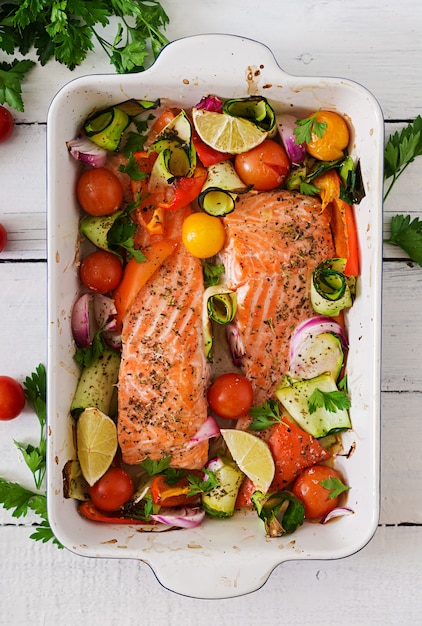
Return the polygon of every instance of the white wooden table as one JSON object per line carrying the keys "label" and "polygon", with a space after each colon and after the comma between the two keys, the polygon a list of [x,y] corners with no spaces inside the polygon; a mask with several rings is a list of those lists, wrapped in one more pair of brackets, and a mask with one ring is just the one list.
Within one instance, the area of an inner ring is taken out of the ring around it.
{"label": "white wooden table", "polygon": [[[381,513],[378,530],[369,545],[355,555],[339,561],[289,562],[278,567],[263,588],[253,594],[228,600],[199,600],[176,595],[162,588],[147,565],[136,561],[87,559],[30,540],[32,517],[19,521],[0,508],[0,625],[93,625],[136,624],[148,625],[275,624],[420,624],[422,568],[422,429],[421,410],[422,382],[420,358],[422,347],[422,269],[408,260],[398,249],[385,245],[383,270],[382,457]],[[223,32],[248,36],[269,45],[284,70],[297,75],[348,77],[366,86],[377,98],[384,112],[386,137],[422,112],[422,6],[419,0],[326,0],[260,0],[162,0],[171,22],[166,35],[171,39],[203,32]],[[0,372],[22,380],[41,362],[46,362],[46,237],[45,150],[46,120],[49,103],[61,86],[78,75],[113,71],[107,60],[98,51],[73,73],[53,62],[30,73],[24,87],[25,113],[15,115],[17,124],[13,138],[0,146],[0,220],[9,232],[9,244],[0,257]],[[38,432],[36,417],[27,409],[18,419],[0,424],[0,476],[31,486],[31,479],[12,440],[35,442]],[[422,215],[422,158],[410,167],[386,202],[384,220],[386,233],[393,213]]]}

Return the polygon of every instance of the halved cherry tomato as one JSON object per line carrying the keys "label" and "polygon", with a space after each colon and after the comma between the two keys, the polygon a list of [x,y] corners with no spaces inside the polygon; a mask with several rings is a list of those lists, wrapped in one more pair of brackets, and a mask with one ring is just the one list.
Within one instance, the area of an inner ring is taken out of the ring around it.
{"label": "halved cherry tomato", "polygon": [[216,378],[208,390],[208,402],[212,411],[213,411],[220,417],[227,419],[236,419],[247,414],[253,403],[253,390],[250,381],[245,377],[237,373],[225,373]]}
{"label": "halved cherry tomato", "polygon": [[22,411],[25,405],[25,393],[23,387],[14,378],[7,376],[0,376],[0,420],[10,420],[16,418]]}
{"label": "halved cherry tomato", "polygon": [[272,190],[282,185],[290,169],[290,162],[287,154],[283,146],[272,139],[267,139],[254,148],[244,153],[236,155],[234,164],[236,171],[243,182],[247,185],[253,185],[254,189],[260,191]]}
{"label": "halved cherry tomato", "polygon": [[106,511],[116,511],[129,501],[134,492],[134,484],[130,475],[124,469],[117,467],[111,467],[94,485],[89,487],[89,494],[93,504],[101,510]]}
{"label": "halved cherry tomato", "polygon": [[291,490],[297,498],[301,500],[305,508],[305,517],[309,519],[316,519],[320,518],[338,506],[339,500],[339,496],[330,497],[331,490],[323,485],[322,482],[332,478],[337,479],[343,482],[340,474],[335,469],[322,465],[315,465],[304,470],[302,474],[296,479]]}
{"label": "halved cherry tomato", "polygon": [[123,188],[121,182],[113,172],[103,167],[91,168],[82,173],[78,180],[76,189],[78,201],[86,213],[95,216],[100,216],[111,215],[119,209],[123,201]]}
{"label": "halved cherry tomato", "polygon": [[93,291],[102,294],[115,290],[119,284],[122,277],[123,270],[121,260],[113,253],[103,250],[98,250],[85,257],[81,263],[80,270],[80,278],[82,283],[87,287]]}

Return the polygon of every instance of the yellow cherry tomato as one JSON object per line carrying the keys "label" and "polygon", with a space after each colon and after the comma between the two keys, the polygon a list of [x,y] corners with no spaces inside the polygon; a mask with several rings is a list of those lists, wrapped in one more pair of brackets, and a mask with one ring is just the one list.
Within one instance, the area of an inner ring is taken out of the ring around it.
{"label": "yellow cherry tomato", "polygon": [[350,138],[349,130],[346,122],[342,116],[334,112],[328,111],[318,111],[315,117],[317,122],[327,124],[321,138],[312,133],[312,141],[306,144],[307,152],[313,157],[319,160],[328,161],[338,159],[344,156],[344,149],[348,146]]}
{"label": "yellow cherry tomato", "polygon": [[225,230],[222,222],[218,217],[214,217],[202,212],[195,212],[190,215],[184,220],[182,228],[182,241],[187,250],[194,256],[200,258],[208,258],[213,256],[219,252],[224,245],[225,237]]}

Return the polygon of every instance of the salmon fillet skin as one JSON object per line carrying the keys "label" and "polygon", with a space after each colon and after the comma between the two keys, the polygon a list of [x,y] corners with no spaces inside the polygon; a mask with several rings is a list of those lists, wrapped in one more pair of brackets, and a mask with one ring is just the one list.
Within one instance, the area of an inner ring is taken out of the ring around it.
{"label": "salmon fillet skin", "polygon": [[[203,274],[201,261],[187,252],[180,241],[174,251],[141,290],[136,297],[123,321],[122,340],[122,354],[118,385],[118,438],[123,461],[128,464],[138,464],[148,457],[154,461],[171,455],[170,466],[189,469],[200,469],[205,465],[208,455],[208,443],[204,442],[193,446],[188,445],[189,440],[206,420],[208,412],[206,395],[210,377],[210,367],[205,357],[202,327]],[[171,235],[178,239],[184,215],[176,216],[176,232]]]}
{"label": "salmon fillet skin", "polygon": [[237,309],[235,320],[244,354],[241,365],[244,374],[253,383],[255,404],[261,404],[272,396],[289,366],[289,344],[292,331],[302,321],[314,315],[309,298],[312,272],[319,263],[335,256],[327,211],[322,213],[319,199],[284,190],[275,190],[270,192],[250,193],[239,197],[235,210],[224,218],[226,233],[226,245],[219,254],[219,261],[224,264],[227,287],[237,292]]}

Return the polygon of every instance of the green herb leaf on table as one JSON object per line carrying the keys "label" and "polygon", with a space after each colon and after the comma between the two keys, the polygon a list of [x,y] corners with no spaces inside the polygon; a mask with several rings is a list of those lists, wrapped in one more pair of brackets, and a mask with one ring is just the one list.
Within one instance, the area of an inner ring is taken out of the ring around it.
{"label": "green herb leaf on table", "polygon": [[[97,41],[118,73],[137,72],[143,71],[151,51],[154,59],[168,42],[163,32],[170,21],[161,3],[156,0],[103,0],[97,3],[80,0],[68,0],[62,3],[51,0],[35,0],[31,2],[0,2],[0,49],[11,55],[17,52],[24,56],[34,47],[39,62],[43,67],[51,58],[56,60],[72,70],[83,62],[89,52],[93,50]],[[35,63],[26,59],[19,61],[15,58],[11,65],[0,64],[0,100],[21,111],[24,109],[21,92],[21,84],[25,74]],[[117,18],[117,27],[112,41],[108,41],[103,35],[103,28],[110,24],[110,18]]]}
{"label": "green herb leaf on table", "polygon": [[387,243],[400,247],[408,254],[411,259],[422,267],[422,221],[417,217],[412,220],[409,215],[405,216],[399,214],[392,217],[391,222],[391,233],[389,238],[384,240]]}
{"label": "green herb leaf on table", "polygon": [[388,188],[384,195],[384,202],[392,189],[395,183],[408,166],[418,156],[422,155],[422,118],[419,114],[413,122],[409,124],[399,132],[397,131],[389,137],[384,150],[384,180],[392,178]]}
{"label": "green herb leaf on table", "polygon": [[[47,446],[46,435],[46,405],[47,383],[46,369],[41,363],[30,377],[26,377],[24,384],[25,395],[29,404],[37,416],[40,426],[39,446],[27,445],[14,441],[15,444],[22,454],[26,464],[30,470],[37,490],[41,490],[46,470],[46,450]],[[46,493],[32,491],[15,482],[6,480],[0,477],[0,504],[7,510],[12,510],[12,516],[18,518],[27,516],[29,510],[33,511],[41,518],[41,522],[37,524],[35,532],[29,537],[34,540],[45,542],[51,540],[59,548],[63,548],[62,544],[56,539],[48,521]]]}

